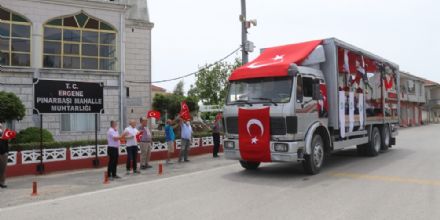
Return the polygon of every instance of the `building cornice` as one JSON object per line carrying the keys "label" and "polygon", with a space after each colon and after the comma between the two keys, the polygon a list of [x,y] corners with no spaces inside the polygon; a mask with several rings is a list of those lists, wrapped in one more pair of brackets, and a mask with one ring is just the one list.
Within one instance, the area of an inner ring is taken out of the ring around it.
{"label": "building cornice", "polygon": [[139,20],[127,19],[126,22],[126,27],[133,28],[139,28],[151,30],[154,26],[154,23],[145,21],[143,20]]}
{"label": "building cornice", "polygon": [[97,9],[104,9],[114,11],[123,12],[127,10],[130,6],[127,4],[126,0],[117,0],[113,1],[103,0],[26,0],[29,1],[41,3],[54,4],[69,6],[80,7],[92,8]]}

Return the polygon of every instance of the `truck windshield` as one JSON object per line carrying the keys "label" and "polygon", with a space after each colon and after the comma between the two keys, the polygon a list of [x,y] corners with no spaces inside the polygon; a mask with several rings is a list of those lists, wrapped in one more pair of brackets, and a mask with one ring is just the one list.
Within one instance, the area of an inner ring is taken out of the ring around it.
{"label": "truck windshield", "polygon": [[230,86],[229,91],[227,102],[228,105],[236,104],[245,102],[248,103],[286,103],[290,101],[292,90],[292,84],[293,80],[292,77],[278,77],[274,78],[266,78],[250,79],[237,81],[233,81]]}

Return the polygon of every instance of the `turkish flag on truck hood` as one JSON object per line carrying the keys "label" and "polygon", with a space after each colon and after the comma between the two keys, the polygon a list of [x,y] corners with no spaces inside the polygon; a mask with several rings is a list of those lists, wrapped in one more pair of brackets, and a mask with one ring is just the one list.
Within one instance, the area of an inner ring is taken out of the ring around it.
{"label": "turkish flag on truck hood", "polygon": [[243,66],[238,68],[233,72],[229,78],[230,81],[253,78],[277,77],[288,76],[288,69],[292,63],[300,65],[310,54],[317,46],[321,44],[322,40],[316,40],[312,41],[269,48],[265,49],[256,59],[248,63]]}
{"label": "turkish flag on truck hood", "polygon": [[241,156],[244,161],[263,162],[271,162],[270,145],[270,107],[259,109],[244,109],[240,108],[238,114],[239,122],[238,120],[239,132],[239,149]]}

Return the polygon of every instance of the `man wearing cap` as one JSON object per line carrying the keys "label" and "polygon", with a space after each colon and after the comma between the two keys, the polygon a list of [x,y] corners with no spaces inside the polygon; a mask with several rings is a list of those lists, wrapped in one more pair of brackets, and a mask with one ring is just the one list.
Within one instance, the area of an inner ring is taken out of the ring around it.
{"label": "man wearing cap", "polygon": [[8,155],[9,149],[8,144],[8,140],[4,140],[1,138],[3,135],[4,129],[3,131],[3,126],[4,125],[0,124],[0,188],[7,188],[7,186],[5,183],[6,176],[5,175],[8,159]]}
{"label": "man wearing cap", "polygon": [[141,152],[140,161],[141,159],[141,169],[143,170],[149,168],[153,167],[152,166],[148,164],[150,160],[151,153],[151,149],[152,135],[148,127],[148,120],[145,116],[140,118],[140,123],[141,125],[137,128],[140,133],[141,131],[140,141],[139,139],[139,144]]}

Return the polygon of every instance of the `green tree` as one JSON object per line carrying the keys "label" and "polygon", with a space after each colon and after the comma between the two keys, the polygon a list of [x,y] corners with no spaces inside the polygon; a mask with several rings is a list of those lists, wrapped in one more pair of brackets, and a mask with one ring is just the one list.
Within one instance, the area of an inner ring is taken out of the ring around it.
{"label": "green tree", "polygon": [[25,107],[19,98],[13,93],[6,92],[2,91],[0,91],[0,122],[4,122],[14,120],[22,120],[25,115]]}
{"label": "green tree", "polygon": [[181,107],[181,103],[184,99],[192,113],[195,113],[199,111],[198,101],[196,97],[187,97],[179,95],[177,95],[173,93],[174,94],[165,94],[167,95],[160,94],[156,94],[156,95],[153,100],[153,109],[154,109],[161,112],[161,115],[165,116],[167,114],[169,119],[170,118],[174,118],[180,113]]}
{"label": "green tree", "polygon": [[174,95],[179,96],[184,96],[184,83],[183,81],[179,81],[175,87],[173,93]]}
{"label": "green tree", "polygon": [[189,95],[196,97],[201,100],[203,104],[208,105],[223,105],[227,94],[228,78],[232,72],[232,71],[242,65],[241,60],[237,59],[232,63],[224,62],[220,62],[213,65],[207,65],[201,68],[196,75],[196,80],[195,84],[191,86],[191,88],[188,92]]}

